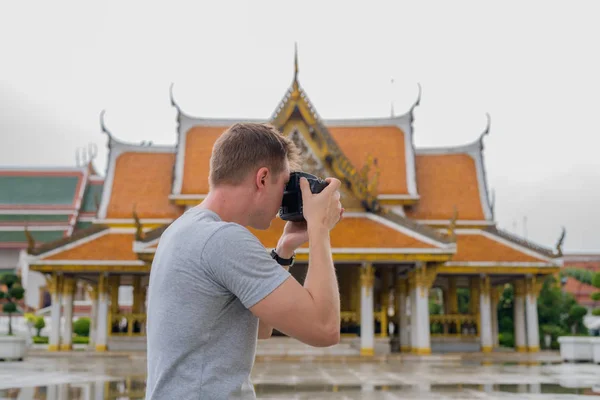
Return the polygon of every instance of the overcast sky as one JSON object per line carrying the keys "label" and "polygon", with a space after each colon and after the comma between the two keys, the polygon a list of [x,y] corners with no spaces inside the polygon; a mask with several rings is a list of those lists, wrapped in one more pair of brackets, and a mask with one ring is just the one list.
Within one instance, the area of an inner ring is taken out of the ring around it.
{"label": "overcast sky", "polygon": [[76,148],[95,143],[99,150],[96,165],[104,173],[106,165],[106,137],[100,133],[99,113],[106,108],[106,124],[115,136],[125,141],[151,140],[156,144],[174,144],[176,136],[175,110],[169,104],[169,86],[173,81],[176,100],[186,113],[201,117],[269,118],[292,80],[294,41],[299,43],[300,82],[323,118],[388,117],[392,100],[397,113],[405,113],[416,99],[418,82],[423,90],[421,105],[415,109],[415,142],[418,147],[466,144],[477,139],[486,126],[486,111],[492,118],[491,133],[485,139],[485,160],[489,184],[496,192],[496,215],[499,226],[553,248],[563,225],[567,228],[565,250],[600,250],[600,162],[599,151],[600,73],[598,7],[594,1],[410,2],[332,2],[314,1],[292,2],[164,2],[154,6],[148,2],[112,1],[91,5],[87,2],[1,2],[0,15],[0,165],[74,165]]}

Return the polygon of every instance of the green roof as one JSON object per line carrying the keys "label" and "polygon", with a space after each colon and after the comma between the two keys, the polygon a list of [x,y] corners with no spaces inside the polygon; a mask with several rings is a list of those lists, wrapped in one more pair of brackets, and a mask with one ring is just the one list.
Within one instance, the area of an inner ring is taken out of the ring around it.
{"label": "green roof", "polygon": [[76,195],[76,189],[81,177],[71,175],[69,176],[0,176],[0,204],[5,205],[58,205],[71,206]]}
{"label": "green roof", "polygon": [[102,183],[98,184],[88,184],[85,191],[83,200],[82,205],[80,211],[83,212],[97,212],[97,204],[99,204],[101,200],[103,185]]}
{"label": "green roof", "polygon": [[[56,240],[62,238],[64,234],[64,231],[30,231],[33,237],[36,242],[47,242]],[[24,231],[0,231],[0,242],[27,242],[27,238]]]}
{"label": "green roof", "polygon": [[71,216],[66,214],[45,214],[41,215],[27,214],[0,214],[0,222],[7,222],[26,223],[31,223],[31,225],[35,225],[35,222],[63,222],[67,225]]}
{"label": "green roof", "polygon": [[89,228],[94,223],[87,221],[78,221],[76,224],[75,229],[77,230],[81,230]]}

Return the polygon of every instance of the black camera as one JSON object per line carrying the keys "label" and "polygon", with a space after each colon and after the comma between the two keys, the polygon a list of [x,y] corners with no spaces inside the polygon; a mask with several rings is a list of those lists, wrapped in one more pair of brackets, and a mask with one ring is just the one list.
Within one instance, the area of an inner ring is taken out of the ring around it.
{"label": "black camera", "polygon": [[282,220],[300,222],[305,221],[303,214],[302,194],[300,186],[300,178],[305,177],[309,184],[312,193],[319,193],[329,184],[325,180],[321,179],[314,175],[303,172],[294,172],[290,174],[290,179],[284,190],[282,202],[279,215]]}

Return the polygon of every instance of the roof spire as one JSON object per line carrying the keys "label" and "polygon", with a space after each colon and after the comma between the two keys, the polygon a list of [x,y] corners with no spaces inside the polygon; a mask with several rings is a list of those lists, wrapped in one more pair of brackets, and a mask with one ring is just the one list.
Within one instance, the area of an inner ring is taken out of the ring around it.
{"label": "roof spire", "polygon": [[298,55],[297,42],[295,42],[294,57],[294,78],[292,88],[293,88],[292,95],[293,98],[298,98],[300,93],[299,92],[298,74],[299,70],[298,63]]}
{"label": "roof spire", "polygon": [[558,241],[556,245],[556,253],[558,257],[562,257],[563,256],[562,247],[563,246],[566,234],[566,230],[564,226],[562,228],[561,234]]}

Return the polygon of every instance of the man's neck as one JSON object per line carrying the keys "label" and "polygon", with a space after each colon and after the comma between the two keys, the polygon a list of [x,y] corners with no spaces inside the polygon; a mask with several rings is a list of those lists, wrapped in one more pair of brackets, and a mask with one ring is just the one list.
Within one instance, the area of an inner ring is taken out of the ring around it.
{"label": "man's neck", "polygon": [[246,227],[249,223],[249,196],[248,189],[243,187],[225,187],[212,190],[202,202],[197,207],[210,210],[216,213],[224,222],[234,222]]}

